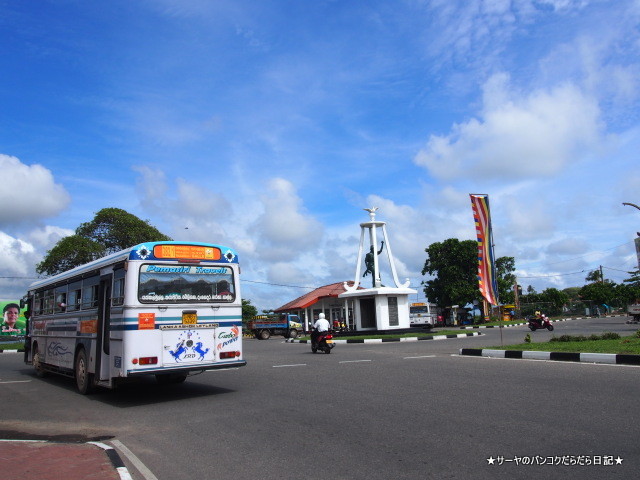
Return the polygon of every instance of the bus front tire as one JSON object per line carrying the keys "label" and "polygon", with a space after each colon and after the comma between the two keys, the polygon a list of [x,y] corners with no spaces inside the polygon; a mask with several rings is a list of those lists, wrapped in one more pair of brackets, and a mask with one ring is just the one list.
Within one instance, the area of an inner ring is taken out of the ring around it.
{"label": "bus front tire", "polygon": [[87,356],[84,349],[80,349],[76,357],[75,366],[75,374],[76,384],[79,392],[84,395],[91,393],[93,389],[93,376],[89,373],[88,368]]}

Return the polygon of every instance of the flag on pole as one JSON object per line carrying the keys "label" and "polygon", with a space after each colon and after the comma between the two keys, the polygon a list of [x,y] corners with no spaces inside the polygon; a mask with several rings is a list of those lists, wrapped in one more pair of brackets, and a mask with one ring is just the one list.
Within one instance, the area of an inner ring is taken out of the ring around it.
{"label": "flag on pole", "polygon": [[478,247],[478,280],[481,293],[488,303],[492,305],[498,305],[497,282],[493,249],[493,243],[488,195],[470,194],[477,235]]}

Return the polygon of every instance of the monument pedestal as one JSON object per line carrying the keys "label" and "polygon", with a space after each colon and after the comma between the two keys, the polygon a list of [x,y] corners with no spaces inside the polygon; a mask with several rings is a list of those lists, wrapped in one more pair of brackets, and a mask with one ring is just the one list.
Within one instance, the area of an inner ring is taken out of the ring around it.
{"label": "monument pedestal", "polygon": [[379,287],[342,293],[339,298],[353,300],[356,331],[405,329],[410,328],[409,311],[409,295],[417,293],[414,289],[404,288]]}
{"label": "monument pedestal", "polygon": [[[406,329],[410,328],[409,309],[409,295],[415,295],[417,291],[408,287],[409,279],[402,285],[398,280],[393,257],[387,236],[385,222],[375,220],[376,207],[369,209],[364,209],[370,214],[370,222],[361,223],[361,233],[354,285],[350,286],[345,282],[345,292],[338,295],[339,299],[353,299],[355,326],[357,331],[393,330]],[[379,264],[377,256],[381,253],[382,247],[376,255],[377,235],[376,230],[381,229],[395,287],[382,286]],[[367,228],[369,232],[370,248],[366,258],[367,268],[365,275],[371,273],[373,286],[367,289],[359,289],[361,265],[365,234]]]}

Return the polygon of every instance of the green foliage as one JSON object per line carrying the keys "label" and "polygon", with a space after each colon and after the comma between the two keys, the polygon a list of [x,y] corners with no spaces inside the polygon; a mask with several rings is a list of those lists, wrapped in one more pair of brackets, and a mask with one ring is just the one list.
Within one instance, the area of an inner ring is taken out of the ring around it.
{"label": "green foliage", "polygon": [[524,342],[527,343],[531,343],[531,337],[530,333],[527,333],[527,334],[524,339]]}
{"label": "green foliage", "polygon": [[62,239],[47,253],[42,261],[36,266],[36,270],[39,274],[54,275],[104,256],[130,247],[140,243],[147,242],[171,240],[171,238],[163,234],[147,222],[121,209],[115,208],[106,208],[99,211],[92,221],[81,224],[76,230],[76,234]]}
{"label": "green foliage", "polygon": [[76,234],[90,239],[103,246],[108,254],[113,253],[143,242],[162,241],[172,240],[165,235],[145,221],[119,208],[106,208],[97,212],[93,220],[82,224],[76,229]]}
{"label": "green foliage", "polygon": [[105,248],[98,243],[90,239],[77,235],[72,235],[61,239],[47,254],[41,262],[35,266],[37,273],[47,275],[53,275],[100,258],[106,254]]}
{"label": "green foliage", "polygon": [[567,304],[569,300],[569,296],[566,293],[555,288],[548,288],[543,291],[540,295],[541,301],[550,304],[550,310],[546,313],[549,315],[555,315],[561,313],[563,305]]}
{"label": "green foliage", "polygon": [[249,321],[253,317],[257,315],[257,308],[253,305],[252,305],[250,300],[246,299],[242,299],[242,321],[245,322]]}
{"label": "green foliage", "polygon": [[441,307],[456,305],[465,305],[479,298],[477,275],[478,262],[477,257],[477,242],[470,240],[461,241],[452,238],[444,241],[431,244],[425,251],[428,257],[422,271],[423,275],[429,274],[436,277],[426,281],[424,291],[428,299]]}
{"label": "green foliage", "polygon": [[590,272],[585,279],[588,282],[602,282],[603,278],[601,270],[597,269]]}
{"label": "green foliage", "polygon": [[588,284],[582,287],[580,291],[580,295],[583,300],[592,300],[595,304],[599,305],[603,304],[612,305],[616,296],[616,285],[612,282],[604,281],[606,282],[597,282]]}
{"label": "green foliage", "polygon": [[621,338],[619,334],[614,332],[606,332],[601,335],[597,335],[593,334],[589,337],[582,335],[575,336],[569,335],[563,335],[559,337],[555,337],[555,336],[550,339],[550,342],[584,342],[589,341],[612,340],[618,340]]}
{"label": "green foliage", "polygon": [[501,304],[510,304],[515,302],[515,297],[513,289],[516,279],[515,275],[511,272],[515,272],[515,261],[514,257],[499,257],[495,263],[498,288],[498,293]]}

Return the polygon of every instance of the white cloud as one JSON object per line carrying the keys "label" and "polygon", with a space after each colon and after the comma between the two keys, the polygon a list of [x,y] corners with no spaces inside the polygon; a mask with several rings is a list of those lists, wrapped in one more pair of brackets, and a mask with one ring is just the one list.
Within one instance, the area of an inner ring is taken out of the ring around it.
{"label": "white cloud", "polygon": [[73,230],[63,228],[55,226],[47,226],[30,231],[26,236],[32,244],[33,244],[41,250],[46,250],[51,249],[60,239],[75,234]]}
{"label": "white cloud", "polygon": [[17,275],[26,275],[29,271],[29,266],[33,264],[35,250],[32,245],[22,240],[12,237],[4,232],[0,231],[0,263],[2,266],[3,273],[7,273]]}
{"label": "white cloud", "polygon": [[492,77],[484,86],[484,108],[480,118],[454,125],[451,134],[444,136],[431,136],[425,149],[421,150],[414,159],[416,163],[425,167],[436,177],[446,180],[468,177],[483,179],[516,179],[552,176],[560,172],[571,162],[579,159],[600,142],[599,110],[595,101],[585,95],[573,85],[562,85],[547,91],[539,90],[526,95],[519,95],[509,90],[508,77],[502,73]]}
{"label": "white cloud", "polygon": [[224,244],[228,239],[225,225],[230,225],[234,214],[231,204],[223,194],[215,192],[211,189],[186,180],[182,178],[175,178],[176,188],[171,196],[164,172],[156,168],[151,168],[143,166],[133,168],[140,174],[137,183],[141,206],[156,217],[160,216],[170,224],[171,232],[166,232],[178,240],[187,240],[208,242]]}
{"label": "white cloud", "polygon": [[307,251],[314,249],[318,246],[323,236],[324,230],[322,224],[306,212],[301,199],[298,195],[294,186],[291,182],[282,178],[276,178],[268,181],[267,193],[260,198],[265,210],[255,222],[253,231],[260,240],[261,251],[257,252],[263,259],[277,260],[292,259]]}
{"label": "white cloud", "polygon": [[50,217],[56,215],[67,207],[70,202],[70,196],[63,187],[55,182],[51,171],[40,165],[36,164],[30,166],[24,164],[16,157],[0,154],[0,170],[3,174],[3,187],[0,191],[0,225],[18,224]]}

